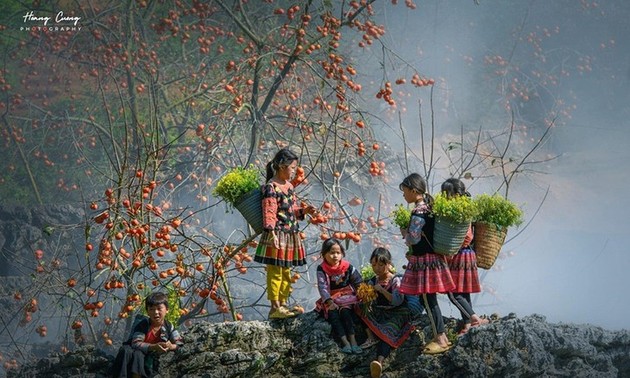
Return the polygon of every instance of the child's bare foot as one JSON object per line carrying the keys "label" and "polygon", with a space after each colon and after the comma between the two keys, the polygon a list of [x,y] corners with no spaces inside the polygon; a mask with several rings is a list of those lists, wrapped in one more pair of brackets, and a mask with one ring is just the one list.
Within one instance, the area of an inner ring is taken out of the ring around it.
{"label": "child's bare foot", "polygon": [[467,324],[464,324],[458,333],[458,336],[464,335],[465,334],[470,330],[471,326],[471,324],[469,323],[465,323]]}
{"label": "child's bare foot", "polygon": [[477,317],[475,320],[475,318],[471,319],[471,327],[477,327],[477,326],[489,324],[490,321],[488,319],[484,318]]}
{"label": "child's bare foot", "polygon": [[445,334],[441,334],[441,335],[437,337],[432,341],[436,343],[441,347],[443,347],[445,348],[449,347],[453,345],[452,342],[449,341],[447,336]]}

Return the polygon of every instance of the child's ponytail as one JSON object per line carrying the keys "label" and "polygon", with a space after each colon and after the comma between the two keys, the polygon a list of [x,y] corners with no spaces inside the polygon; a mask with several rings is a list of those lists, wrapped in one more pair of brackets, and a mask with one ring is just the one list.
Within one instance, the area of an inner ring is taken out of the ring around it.
{"label": "child's ponytail", "polygon": [[427,205],[429,209],[433,209],[432,208],[434,201],[433,197],[428,193],[424,193],[423,195],[423,199],[424,201]]}
{"label": "child's ponytail", "polygon": [[275,173],[273,167],[273,161],[269,161],[266,165],[266,180],[267,182],[272,179]]}

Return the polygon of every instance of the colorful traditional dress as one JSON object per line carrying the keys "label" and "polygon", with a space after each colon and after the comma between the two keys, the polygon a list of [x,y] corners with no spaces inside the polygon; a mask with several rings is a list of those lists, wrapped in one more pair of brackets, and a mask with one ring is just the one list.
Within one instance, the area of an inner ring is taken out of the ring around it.
{"label": "colorful traditional dress", "polygon": [[399,291],[403,294],[411,296],[422,294],[422,301],[426,310],[430,313],[436,334],[444,333],[445,327],[437,299],[437,293],[449,293],[456,287],[451,277],[449,268],[445,260],[444,256],[434,253],[433,246],[434,219],[429,208],[423,200],[422,202],[417,203],[411,214],[410,224],[407,231],[406,242],[410,249],[407,255],[408,262]]}
{"label": "colorful traditional dress", "polygon": [[[305,251],[299,235],[299,227],[298,220],[304,219],[304,213],[300,207],[292,185],[287,182],[286,193],[276,182],[270,182],[262,187],[263,230],[254,260],[264,264],[285,267],[306,265]],[[274,246],[272,231],[277,234],[279,249]]]}
{"label": "colorful traditional dress", "polygon": [[[399,291],[401,280],[400,276],[394,276],[388,283],[385,289],[392,294],[392,299],[391,303],[382,293],[377,292],[378,296],[368,307],[358,306],[358,313],[360,317],[373,333],[381,340],[394,348],[398,348],[410,335],[414,329],[410,322],[412,317],[411,311],[404,303],[405,297]],[[374,277],[368,281],[368,284],[373,285],[377,284],[377,278]]]}
{"label": "colorful traditional dress", "polygon": [[[341,308],[352,308],[354,304],[358,302],[356,295],[356,289],[362,281],[361,273],[352,265],[347,260],[343,259],[336,267],[332,267],[325,260],[318,266],[316,271],[317,285],[320,295],[320,299],[316,302],[316,311],[328,319],[328,313],[324,304],[328,299],[332,299]],[[354,296],[354,302],[347,297]]]}
{"label": "colorful traditional dress", "polygon": [[472,323],[472,317],[475,313],[472,306],[471,293],[477,293],[481,291],[481,286],[479,282],[478,272],[476,260],[476,253],[470,247],[473,237],[472,227],[469,227],[466,237],[459,252],[450,259],[449,263],[451,274],[455,284],[454,290],[449,294],[449,298],[454,305],[458,308],[461,314],[463,322],[463,326],[460,332],[465,333],[467,330],[466,325]]}
{"label": "colorful traditional dress", "polygon": [[441,293],[447,293],[453,290],[455,286],[450,273],[450,270],[445,260],[444,256],[434,253],[433,246],[434,219],[431,215],[428,207],[423,201],[412,210],[410,224],[407,231],[406,241],[409,246],[409,252],[407,255],[408,263],[402,281],[400,292],[407,295],[411,295]]}
{"label": "colorful traditional dress", "polygon": [[[358,286],[362,281],[362,277],[358,270],[351,265],[345,258],[335,268],[324,261],[317,267],[317,282],[320,299],[317,301],[315,310],[323,316],[331,325],[333,333],[338,337],[355,335],[354,324],[356,316],[353,309],[357,301],[355,293]],[[325,301],[331,299],[340,307],[335,310],[328,310],[325,305]]]}
{"label": "colorful traditional dress", "polygon": [[477,293],[481,291],[481,286],[479,281],[476,254],[474,250],[470,247],[473,237],[472,227],[470,227],[460,251],[452,257],[448,263],[449,264],[451,276],[455,284],[454,293]]}

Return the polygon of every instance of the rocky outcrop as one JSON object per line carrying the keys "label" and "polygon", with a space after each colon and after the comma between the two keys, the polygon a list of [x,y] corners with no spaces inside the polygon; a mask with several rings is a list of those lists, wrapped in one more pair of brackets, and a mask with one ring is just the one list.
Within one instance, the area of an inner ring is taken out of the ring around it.
{"label": "rocky outcrop", "polygon": [[50,205],[35,207],[11,206],[0,206],[0,277],[26,275],[31,272],[24,269],[24,266],[34,266],[35,260],[33,252],[37,249],[43,249],[48,255],[64,256],[85,242],[80,239],[83,234],[81,230],[85,228],[84,221],[84,214],[82,209],[68,205]]}
{"label": "rocky outcrop", "polygon": [[[494,319],[491,324],[474,329],[454,341],[454,348],[438,357],[418,353],[431,331],[425,316],[421,319],[413,336],[386,360],[383,377],[630,377],[630,331],[613,332],[589,325],[549,324],[543,316],[533,315],[522,318],[511,316]],[[344,355],[330,336],[330,325],[311,312],[290,320],[214,323],[198,322],[184,332],[185,345],[176,352],[161,357],[160,377],[168,377],[364,377],[369,376],[369,364],[375,353],[374,347],[361,355]],[[16,313],[17,301],[13,300],[13,293],[30,282],[30,276],[22,274],[24,266],[36,266],[35,258],[31,252],[39,247],[59,258],[83,247],[84,214],[81,209],[60,205],[43,208],[0,207],[0,277],[0,308],[9,316]],[[17,370],[7,371],[9,377],[106,377],[117,348],[103,350],[88,346],[63,354],[56,353],[24,364]],[[60,350],[59,346],[32,343],[21,349],[21,357],[47,355],[41,351]],[[454,329],[455,320],[447,318],[448,329]],[[8,343],[16,340],[0,340]]]}
{"label": "rocky outcrop", "polygon": [[[609,331],[591,325],[549,324],[542,315],[533,315],[522,318],[511,315],[493,321],[487,325],[472,329],[465,335],[454,340],[454,347],[443,355],[433,356],[419,354],[420,348],[431,329],[422,321],[412,337],[386,360],[383,377],[630,377],[630,331]],[[365,351],[363,355],[344,355],[330,336],[330,326],[313,312],[289,320],[213,323],[197,323],[184,332],[185,345],[176,352],[161,357],[160,377],[284,377],[369,377],[369,363],[375,356],[374,348]],[[107,351],[85,348],[62,355],[55,354],[9,373],[8,377],[106,377],[115,350]],[[455,320],[451,319],[447,322],[452,325]]]}

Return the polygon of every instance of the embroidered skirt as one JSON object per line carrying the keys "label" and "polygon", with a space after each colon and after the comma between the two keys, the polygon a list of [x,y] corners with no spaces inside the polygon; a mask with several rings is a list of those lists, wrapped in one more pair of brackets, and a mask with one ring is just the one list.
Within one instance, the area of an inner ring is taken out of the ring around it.
{"label": "embroidered skirt", "polygon": [[455,287],[448,266],[445,261],[443,256],[433,253],[426,253],[420,256],[407,255],[408,261],[406,270],[403,276],[401,286],[399,290],[401,294],[410,295],[444,293],[452,292]]}
{"label": "embroidered skirt", "polygon": [[451,276],[455,285],[454,293],[476,293],[481,292],[481,286],[479,280],[476,258],[476,254],[471,248],[464,248],[454,255],[449,263]]}
{"label": "embroidered skirt", "polygon": [[412,314],[407,306],[404,304],[396,307],[372,305],[368,310],[361,309],[361,306],[357,306],[357,312],[359,316],[374,334],[379,338],[394,348],[398,348],[411,334],[415,328],[411,325]]}
{"label": "embroidered skirt", "polygon": [[265,264],[286,267],[306,265],[305,251],[299,233],[295,232],[290,232],[276,231],[278,238],[279,249],[274,246],[273,237],[271,232],[265,230],[262,234],[254,258],[255,261]]}

